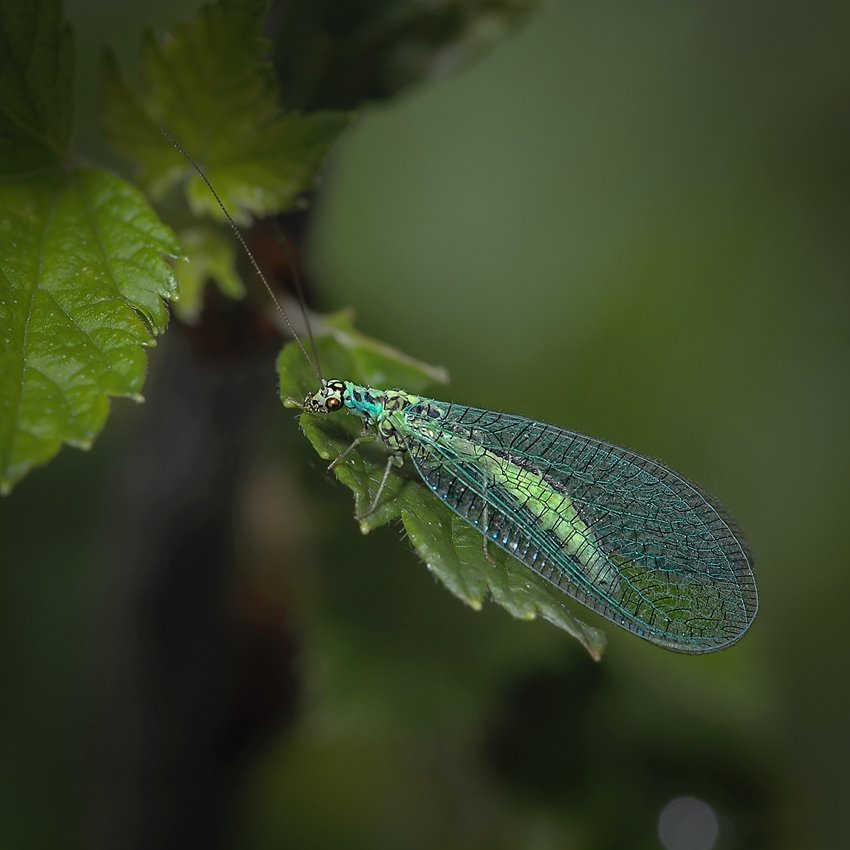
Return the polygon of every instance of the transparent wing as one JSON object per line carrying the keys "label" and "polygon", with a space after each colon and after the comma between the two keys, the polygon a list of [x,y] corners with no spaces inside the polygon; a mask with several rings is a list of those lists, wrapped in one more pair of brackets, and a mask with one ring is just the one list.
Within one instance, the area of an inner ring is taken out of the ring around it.
{"label": "transparent wing", "polygon": [[424,399],[403,411],[406,445],[422,479],[456,513],[541,576],[604,617],[648,641],[682,652],[700,653],[718,650],[738,640],[751,624],[759,605],[750,552],[739,529],[719,503],[692,482],[660,463],[623,448],[576,433],[517,416]]}

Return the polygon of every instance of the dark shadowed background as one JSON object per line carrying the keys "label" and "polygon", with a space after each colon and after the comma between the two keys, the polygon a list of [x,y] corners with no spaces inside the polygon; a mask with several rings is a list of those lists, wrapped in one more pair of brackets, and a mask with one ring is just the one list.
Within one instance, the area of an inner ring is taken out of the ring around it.
{"label": "dark shadowed background", "polygon": [[[449,53],[435,79],[366,108],[333,156],[309,224],[312,299],[320,310],[354,306],[363,330],[452,373],[444,398],[555,422],[660,457],[716,494],[740,520],[755,553],[763,607],[751,631],[738,646],[712,657],[677,657],[610,627],[608,656],[595,665],[575,642],[545,623],[519,623],[492,605],[475,614],[443,590],[391,528],[361,537],[347,492],[332,480],[275,397],[274,342],[174,327],[151,354],[145,406],[115,401],[109,426],[89,454],[67,449],[0,503],[0,846],[11,848],[459,848],[602,849],[830,848],[846,842],[850,752],[847,649],[850,379],[850,54],[845,3],[567,2],[549,4],[470,67],[458,72]],[[132,66],[144,26],[163,28],[196,9],[194,2],[118,3],[74,0],[65,9],[77,33],[79,148],[99,152],[93,84],[99,48],[106,41]]]}

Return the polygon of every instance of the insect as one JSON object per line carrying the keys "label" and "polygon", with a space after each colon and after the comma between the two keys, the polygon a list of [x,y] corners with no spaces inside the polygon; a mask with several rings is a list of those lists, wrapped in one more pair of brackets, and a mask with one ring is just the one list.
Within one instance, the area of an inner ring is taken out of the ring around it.
{"label": "insect", "polygon": [[[635,635],[674,651],[696,654],[720,650],[736,642],[747,631],[758,610],[758,594],[750,551],[736,523],[716,500],[692,482],[660,462],[601,440],[523,417],[424,398],[398,389],[376,389],[344,380],[323,378],[278,301],[271,295],[321,384],[301,402],[288,400],[308,414],[323,416],[344,411],[361,418],[364,432],[330,465],[334,466],[365,441],[378,439],[389,452],[384,473],[366,517],[378,507],[391,469],[409,458],[425,485],[454,512],[481,533],[485,556],[488,544],[497,545],[567,595]],[[264,284],[271,290],[244,240],[203,172],[184,151],[216,198]]]}
{"label": "insect", "polygon": [[379,390],[346,381],[322,379],[320,388],[300,404],[306,413],[324,415],[346,410],[362,418],[365,431],[331,466],[365,440],[378,439],[389,449],[385,473],[366,516],[377,508],[389,471],[409,457],[426,486],[453,511],[481,532],[483,540],[497,545],[565,593],[625,629],[653,643],[685,653],[706,653],[724,648],[739,640],[754,619],[759,602],[751,555],[739,529],[719,503],[693,483],[661,463],[619,446],[523,417],[424,398],[397,390]]}

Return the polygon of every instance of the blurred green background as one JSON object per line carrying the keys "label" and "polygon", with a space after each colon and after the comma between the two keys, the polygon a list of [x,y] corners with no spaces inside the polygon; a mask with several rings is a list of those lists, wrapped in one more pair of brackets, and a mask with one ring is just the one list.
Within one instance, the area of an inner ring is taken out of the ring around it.
{"label": "blurred green background", "polygon": [[[398,535],[386,530],[361,538],[347,494],[333,482],[274,397],[273,346],[242,356],[211,354],[177,328],[153,351],[144,407],[116,401],[108,428],[89,455],[67,449],[0,504],[1,845],[5,847],[476,848],[824,848],[845,846],[850,755],[846,605],[850,582],[843,525],[850,509],[850,326],[850,56],[845,3],[562,2],[551,3],[470,67],[456,73],[451,53],[441,58],[446,74],[366,109],[337,150],[318,195],[309,238],[312,278],[320,308],[355,307],[361,329],[452,373],[449,399],[559,423],[662,458],[724,501],[750,536],[763,603],[754,627],[740,645],[713,657],[679,657],[609,628],[609,654],[597,666],[566,636],[544,623],[520,624],[492,606],[474,614],[437,585]],[[93,81],[99,46],[108,41],[132,63],[142,29],[190,15],[195,3],[118,4],[76,0],[65,7],[78,36],[79,146],[98,152]]]}

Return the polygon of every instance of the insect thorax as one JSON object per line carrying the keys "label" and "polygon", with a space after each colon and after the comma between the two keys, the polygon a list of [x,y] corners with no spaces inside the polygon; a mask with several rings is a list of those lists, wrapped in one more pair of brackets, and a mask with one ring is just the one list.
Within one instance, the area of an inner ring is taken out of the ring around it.
{"label": "insect thorax", "polygon": [[368,425],[377,426],[389,418],[392,414],[403,410],[410,405],[419,402],[419,397],[397,390],[381,390],[348,382],[344,382],[343,403],[351,411],[365,420]]}

